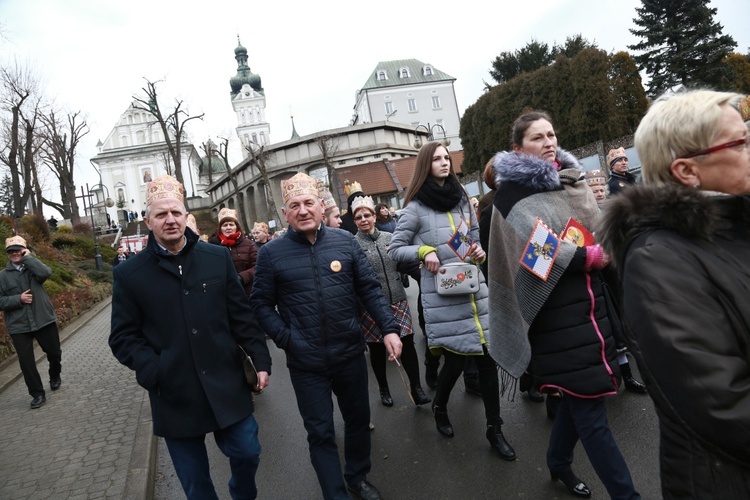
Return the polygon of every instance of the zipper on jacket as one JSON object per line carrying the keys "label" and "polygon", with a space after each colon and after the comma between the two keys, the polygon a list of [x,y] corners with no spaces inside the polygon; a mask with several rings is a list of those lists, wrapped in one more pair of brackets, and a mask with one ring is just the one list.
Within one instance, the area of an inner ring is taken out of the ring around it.
{"label": "zipper on jacket", "polygon": [[328,357],[329,359],[328,344],[328,335],[327,322],[323,300],[323,291],[321,286],[319,270],[317,264],[315,255],[314,244],[310,244],[311,252],[311,264],[315,274],[315,282],[316,284],[319,308],[322,314],[321,323],[320,322],[323,342],[323,349],[326,367],[329,365]]}

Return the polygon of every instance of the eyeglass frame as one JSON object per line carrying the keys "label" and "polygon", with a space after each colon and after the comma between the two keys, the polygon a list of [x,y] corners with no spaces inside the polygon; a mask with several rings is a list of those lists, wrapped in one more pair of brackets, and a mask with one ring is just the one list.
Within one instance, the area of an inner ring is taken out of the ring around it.
{"label": "eyeglass frame", "polygon": [[365,213],[367,214],[363,214],[359,216],[354,217],[353,220],[355,221],[359,221],[366,218],[371,218],[375,217],[375,215],[369,212]]}
{"label": "eyeglass frame", "polygon": [[727,149],[742,145],[743,145],[746,150],[750,148],[750,134],[744,138],[732,141],[722,144],[715,146],[681,157],[683,159],[688,159],[693,158],[698,156],[707,155],[725,149]]}

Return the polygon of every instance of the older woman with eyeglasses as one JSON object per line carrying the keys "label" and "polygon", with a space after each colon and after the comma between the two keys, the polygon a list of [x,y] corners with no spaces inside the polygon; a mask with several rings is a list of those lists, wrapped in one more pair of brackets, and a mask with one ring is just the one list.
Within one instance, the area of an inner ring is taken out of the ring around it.
{"label": "older woman with eyeglasses", "polygon": [[700,90],[662,96],[654,102],[637,129],[634,142],[642,163],[644,186],[631,188],[608,203],[598,236],[616,264],[622,280],[623,305],[631,347],[656,408],[661,430],[660,455],[663,498],[701,498],[750,499],[750,195],[750,152],[748,148],[748,129],[736,107],[741,95]]}

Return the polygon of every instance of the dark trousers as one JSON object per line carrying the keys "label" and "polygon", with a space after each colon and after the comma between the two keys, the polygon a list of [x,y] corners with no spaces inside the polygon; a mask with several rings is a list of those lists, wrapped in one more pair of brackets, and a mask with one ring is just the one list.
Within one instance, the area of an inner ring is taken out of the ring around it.
{"label": "dark trousers", "polygon": [[[258,424],[254,417],[251,415],[245,419],[226,428],[214,432],[214,438],[219,448],[225,456],[229,457],[232,474],[229,484],[230,494],[233,499],[254,499],[258,496],[255,479],[260,459],[261,448],[258,438]],[[205,442],[205,435],[188,438],[164,438],[176,472],[187,498],[191,500],[218,499],[209,471],[209,464]]]}
{"label": "dark trousers", "polygon": [[61,372],[61,351],[59,334],[57,324],[53,322],[34,332],[12,334],[11,336],[22,373],[30,395],[34,397],[46,394],[36,363],[34,352],[34,338],[47,356],[49,364],[49,374],[50,380],[58,378]]}
{"label": "dark trousers", "polygon": [[464,370],[465,361],[469,358],[475,360],[478,370],[479,380],[485,411],[486,420],[488,425],[502,424],[503,422],[500,416],[499,391],[499,384],[496,364],[484,347],[484,354],[480,356],[461,355],[445,350],[444,354],[445,364],[439,373],[434,401],[435,406],[446,409],[450,394],[458,378]]}
{"label": "dark trousers", "polygon": [[[411,387],[421,387],[419,371],[419,363],[414,342],[413,335],[408,335],[401,338],[402,344],[402,352],[400,360],[409,379]],[[368,343],[368,348],[370,352],[370,363],[374,374],[380,388],[389,388],[386,375],[387,349],[383,343]]]}
{"label": "dark trousers", "polygon": [[593,467],[612,499],[639,499],[640,495],[635,490],[628,467],[614,439],[608,424],[604,398],[579,398],[566,393],[563,397],[555,417],[547,454],[547,464],[551,472],[565,472],[571,470],[574,450],[579,438]]}
{"label": "dark trousers", "polygon": [[[364,353],[321,372],[313,372],[290,368],[291,381],[294,388],[299,410],[308,434],[308,441],[311,461],[316,473],[325,499],[350,500],[344,480],[349,484],[355,484],[365,480],[371,468],[370,452],[371,446],[369,425],[370,419],[367,368]],[[332,394],[335,394],[345,424],[344,447],[345,466],[343,479],[335,437]]]}

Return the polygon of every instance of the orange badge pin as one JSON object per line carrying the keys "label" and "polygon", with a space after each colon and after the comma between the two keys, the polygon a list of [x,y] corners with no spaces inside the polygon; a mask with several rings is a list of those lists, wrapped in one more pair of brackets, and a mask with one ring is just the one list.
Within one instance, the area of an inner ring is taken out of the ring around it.
{"label": "orange badge pin", "polygon": [[336,260],[337,261],[332,261],[330,265],[330,269],[334,272],[338,272],[340,271],[342,267],[340,262]]}

